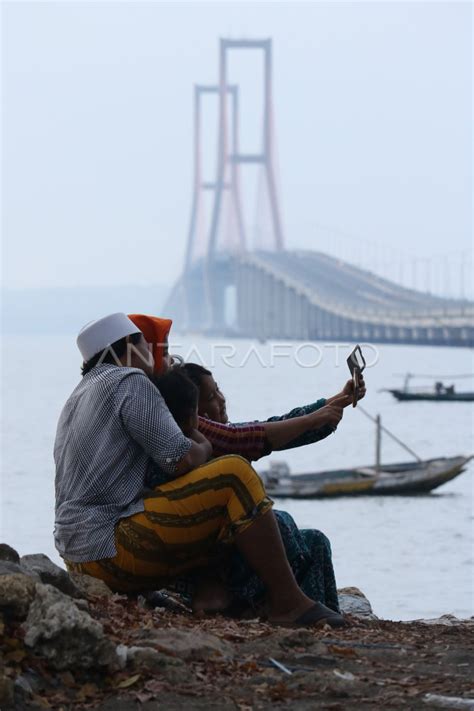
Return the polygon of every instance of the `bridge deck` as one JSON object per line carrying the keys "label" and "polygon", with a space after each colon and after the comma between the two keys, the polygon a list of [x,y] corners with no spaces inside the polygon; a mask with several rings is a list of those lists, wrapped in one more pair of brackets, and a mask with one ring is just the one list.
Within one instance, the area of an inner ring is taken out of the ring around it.
{"label": "bridge deck", "polygon": [[311,301],[345,318],[358,319],[403,325],[412,322],[427,325],[440,325],[445,323],[462,325],[472,321],[474,307],[471,302],[444,298],[408,289],[333,257],[318,252],[300,251],[269,252],[250,254],[247,258],[286,282],[288,286],[303,291]]}
{"label": "bridge deck", "polygon": [[[246,252],[238,254],[218,254],[210,261],[199,260],[176,284],[166,306],[168,313],[196,330],[222,332],[230,328],[236,334],[258,337],[275,338],[353,340],[400,343],[424,343],[467,346],[472,345],[474,338],[474,306],[472,302],[442,298],[408,289],[338,259],[318,252],[304,251]],[[233,323],[229,323],[226,313],[227,289],[235,287],[237,312]]]}

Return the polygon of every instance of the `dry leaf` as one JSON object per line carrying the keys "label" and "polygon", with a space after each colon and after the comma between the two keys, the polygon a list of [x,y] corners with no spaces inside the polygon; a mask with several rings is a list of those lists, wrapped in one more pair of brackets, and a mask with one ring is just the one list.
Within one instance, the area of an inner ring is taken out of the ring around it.
{"label": "dry leaf", "polygon": [[10,652],[5,655],[5,660],[8,662],[13,662],[18,663],[20,662],[27,656],[27,652],[23,649],[17,649],[15,650]]}
{"label": "dry leaf", "polygon": [[145,689],[150,692],[154,695],[158,694],[163,690],[164,686],[163,682],[160,681],[155,679],[150,679],[152,680],[147,681],[145,685]]}
{"label": "dry leaf", "polygon": [[141,703],[145,703],[149,701],[154,698],[154,694],[147,692],[136,692],[135,695],[135,699]]}
{"label": "dry leaf", "polygon": [[18,638],[14,637],[8,637],[2,642],[10,649],[17,649],[21,647],[22,647],[22,643]]}
{"label": "dry leaf", "polygon": [[73,675],[70,671],[66,671],[59,674],[59,677],[64,685],[65,686],[69,688],[75,686],[75,679]]}
{"label": "dry leaf", "polygon": [[335,645],[329,645],[327,650],[331,653],[347,657],[353,657],[358,655],[354,648],[350,647],[342,647]]}
{"label": "dry leaf", "polygon": [[84,700],[91,697],[95,696],[98,690],[97,684],[92,683],[84,683],[80,688],[77,694],[76,699],[80,701]]}
{"label": "dry leaf", "polygon": [[127,688],[131,686],[139,680],[141,676],[141,674],[135,674],[123,680],[116,685],[116,688],[118,688],[122,689]]}

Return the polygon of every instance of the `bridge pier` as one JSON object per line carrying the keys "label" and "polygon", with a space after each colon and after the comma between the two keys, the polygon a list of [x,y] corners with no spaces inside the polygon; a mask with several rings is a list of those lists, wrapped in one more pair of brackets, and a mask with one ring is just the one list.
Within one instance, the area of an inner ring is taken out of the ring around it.
{"label": "bridge pier", "polygon": [[274,281],[275,309],[277,315],[275,331],[274,337],[282,339],[285,338],[285,328],[284,303],[285,305],[284,291],[281,285],[275,280]]}

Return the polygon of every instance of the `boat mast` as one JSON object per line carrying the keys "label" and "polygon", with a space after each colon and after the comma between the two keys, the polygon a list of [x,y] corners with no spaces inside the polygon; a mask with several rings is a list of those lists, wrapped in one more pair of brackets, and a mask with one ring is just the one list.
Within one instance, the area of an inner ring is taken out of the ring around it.
{"label": "boat mast", "polygon": [[[419,462],[423,461],[415,452],[397,437],[389,430],[381,424],[380,418],[377,427],[386,434],[392,439],[396,442],[409,453]],[[360,411],[370,420],[375,423],[377,422],[377,418],[369,414],[362,406],[358,405],[359,412]]]}
{"label": "boat mast", "polygon": [[375,468],[376,474],[379,474],[381,463],[381,439],[382,433],[381,422],[381,418],[378,413],[375,419],[376,427],[376,445],[375,464]]}

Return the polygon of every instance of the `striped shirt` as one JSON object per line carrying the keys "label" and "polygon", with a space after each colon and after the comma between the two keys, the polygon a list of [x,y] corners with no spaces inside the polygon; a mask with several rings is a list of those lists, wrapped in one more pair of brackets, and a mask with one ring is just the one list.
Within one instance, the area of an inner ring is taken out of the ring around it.
{"label": "striped shirt", "polygon": [[84,376],[67,401],[60,416],[54,448],[56,470],[55,546],[62,557],[73,562],[87,562],[115,556],[114,527],[119,520],[144,510],[143,496],[147,481],[156,467],[172,479],[178,461],[190,450],[192,442],[182,432],[171,415],[161,395],[142,370],[101,363]]}
{"label": "striped shirt", "polygon": [[269,454],[272,450],[267,438],[266,432],[264,427],[260,422],[250,423],[246,423],[238,425],[229,423],[225,424],[218,423],[199,416],[199,432],[203,434],[211,443],[213,448],[213,457],[218,457],[230,454],[237,454],[245,458],[249,461],[255,461]]}

